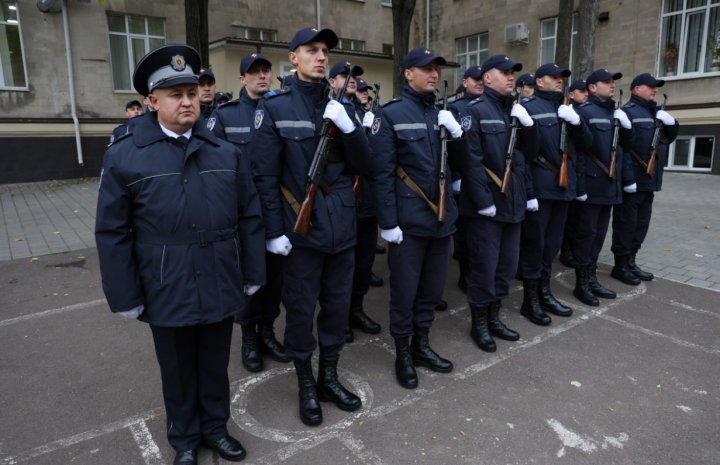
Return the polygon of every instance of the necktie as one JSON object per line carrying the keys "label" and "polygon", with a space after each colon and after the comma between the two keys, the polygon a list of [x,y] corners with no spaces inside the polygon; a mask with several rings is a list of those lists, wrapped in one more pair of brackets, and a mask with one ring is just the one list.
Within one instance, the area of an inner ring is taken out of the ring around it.
{"label": "necktie", "polygon": [[177,144],[185,150],[187,147],[189,140],[185,136],[181,136],[175,139]]}

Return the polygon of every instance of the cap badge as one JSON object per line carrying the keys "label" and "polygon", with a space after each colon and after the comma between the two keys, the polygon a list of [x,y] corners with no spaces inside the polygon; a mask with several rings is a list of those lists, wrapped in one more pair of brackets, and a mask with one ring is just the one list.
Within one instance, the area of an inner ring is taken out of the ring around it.
{"label": "cap badge", "polygon": [[171,67],[177,72],[181,72],[185,70],[186,64],[185,58],[181,55],[180,56],[179,54],[172,57]]}
{"label": "cap badge", "polygon": [[425,49],[424,52],[424,54],[428,55],[432,53],[431,52],[429,49]]}
{"label": "cap badge", "polygon": [[311,31],[316,32],[317,32],[317,29],[315,28],[311,28]]}
{"label": "cap badge", "polygon": [[507,55],[506,57],[505,55],[504,60],[509,61],[509,57]]}
{"label": "cap badge", "polygon": [[253,58],[255,58],[258,56],[256,55],[258,54],[255,53],[251,54],[252,59]]}

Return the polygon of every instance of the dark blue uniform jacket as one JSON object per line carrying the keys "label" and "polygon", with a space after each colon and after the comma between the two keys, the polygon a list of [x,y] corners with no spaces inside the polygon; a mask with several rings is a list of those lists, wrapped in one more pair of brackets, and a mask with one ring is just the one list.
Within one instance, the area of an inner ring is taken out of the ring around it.
{"label": "dark blue uniform jacket", "polygon": [[435,104],[435,94],[418,94],[406,84],[401,96],[385,104],[375,120],[370,138],[373,153],[377,161],[374,190],[378,221],[381,229],[389,229],[399,226],[405,234],[423,237],[446,237],[454,232],[458,210],[452,195],[451,171],[461,168],[465,156],[465,149],[462,139],[447,142],[449,171],[446,186],[446,219],[441,224],[430,206],[396,175],[396,167],[400,166],[434,204],[438,205],[441,141],[438,120],[438,109]]}
{"label": "dark blue uniform jacket", "polygon": [[244,88],[241,91],[239,99],[228,102],[216,108],[207,120],[207,126],[214,134],[220,138],[231,142],[238,147],[245,156],[249,156],[247,150],[253,131],[255,113],[259,100],[251,99]]}
{"label": "dark blue uniform jacket", "polygon": [[[656,126],[655,115],[659,109],[655,101],[647,101],[633,94],[630,101],[623,108],[632,123],[632,129],[634,138],[632,148],[639,157],[647,163],[650,159],[651,149],[650,149]],[[655,166],[655,174],[652,178],[646,173],[646,169],[630,154],[629,157],[633,170],[638,191],[660,191],[662,186],[662,179],[667,158],[669,145],[676,139],[679,129],[677,119],[674,126],[662,126],[657,150],[658,154]]]}
{"label": "dark blue uniform jacket", "polygon": [[612,205],[622,203],[622,187],[632,184],[634,180],[634,176],[628,160],[629,154],[625,154],[623,147],[629,147],[632,143],[632,131],[620,131],[620,135],[616,149],[616,177],[614,182],[591,158],[589,154],[593,154],[605,167],[609,169],[614,129],[614,120],[613,115],[616,103],[612,99],[602,102],[592,94],[586,103],[578,106],[576,110],[583,120],[582,124],[588,125],[593,135],[591,146],[583,151],[584,161],[584,175],[578,170],[578,175],[581,179],[579,183],[584,179],[584,191],[579,191],[577,195],[588,194],[587,204]]}
{"label": "dark blue uniform jacket", "polygon": [[[576,163],[578,159],[576,145],[582,149],[590,145],[592,139],[592,135],[588,127],[581,122],[578,127],[567,123],[568,157],[568,188],[562,188],[558,186],[558,174],[538,158],[528,164],[533,182],[533,188],[536,198],[550,200],[574,200],[576,196],[576,184],[577,180]],[[537,89],[532,97],[523,100],[523,105],[535,122],[540,140],[538,152],[552,166],[558,169],[561,165],[562,151],[560,145],[561,127],[563,122],[556,114],[563,97],[562,92],[550,92]]]}
{"label": "dark blue uniform jacket", "polygon": [[110,146],[105,154],[99,192],[96,221],[96,237],[104,291],[112,312],[122,312],[144,304],[145,310],[139,319],[158,326],[184,326],[217,322],[233,316],[244,306],[243,285],[265,282],[264,239],[259,198],[252,181],[248,164],[233,145],[219,139],[206,129],[203,121],[197,122],[186,150],[162,132],[153,112],[136,119],[133,131]]}
{"label": "dark blue uniform jacket", "polygon": [[[290,88],[271,91],[261,100],[256,111],[254,127],[257,131],[253,136],[250,145],[256,184],[262,200],[267,239],[286,235],[294,246],[308,247],[327,253],[336,253],[354,246],[356,242],[355,201],[352,188],[355,174],[369,173],[371,160],[368,143],[362,126],[358,126],[352,133],[344,134],[338,130],[331,146],[331,156],[324,173],[325,188],[318,188],[313,207],[311,223],[307,237],[291,232],[297,216],[281,192],[281,185],[288,189],[299,204],[305,197],[308,171],[314,155],[323,123],[322,117],[328,101],[329,86],[325,83],[312,83],[295,78],[290,81]],[[354,109],[349,103],[344,105],[350,118],[354,120]]]}
{"label": "dark blue uniform jacket", "polygon": [[509,192],[505,195],[484,169],[483,164],[502,180],[505,169],[505,158],[512,129],[512,120],[510,113],[513,100],[512,96],[504,96],[491,88],[486,88],[482,96],[470,102],[461,118],[461,124],[467,135],[468,155],[468,165],[463,172],[460,206],[460,212],[463,216],[478,217],[478,211],[495,205],[497,212],[493,220],[508,223],[519,223],[524,219],[527,200],[535,198],[532,184],[525,160],[532,160],[537,150],[538,140],[536,126],[520,129],[520,136],[513,155],[512,179]]}

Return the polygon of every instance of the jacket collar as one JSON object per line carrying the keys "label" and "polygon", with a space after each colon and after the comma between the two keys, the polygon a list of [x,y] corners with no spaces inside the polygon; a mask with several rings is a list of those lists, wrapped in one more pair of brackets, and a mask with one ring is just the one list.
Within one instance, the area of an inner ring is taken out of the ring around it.
{"label": "jacket collar", "polygon": [[537,88],[534,93],[536,97],[544,100],[549,101],[555,104],[559,104],[563,98],[563,93],[558,91],[544,91]]}
{"label": "jacket collar", "polygon": [[635,95],[631,95],[630,101],[635,104],[646,109],[652,113],[654,113],[658,110],[658,106],[656,100],[649,100],[651,101],[646,100],[641,97]]}
{"label": "jacket collar", "polygon": [[405,82],[403,89],[403,95],[422,105],[434,105],[436,99],[434,93],[420,93],[414,90]]}
{"label": "jacket collar", "polygon": [[290,85],[293,90],[309,97],[316,101],[322,101],[326,100],[330,89],[329,83],[325,80],[318,82],[303,81],[296,75],[291,81]]}
{"label": "jacket collar", "polygon": [[239,99],[242,103],[250,105],[254,108],[256,108],[260,99],[254,99],[250,97],[245,88],[244,86],[241,90]]}
{"label": "jacket collar", "polygon": [[514,97],[511,95],[506,96],[501,94],[497,91],[487,86],[484,91],[483,96],[491,101],[495,104],[507,109],[511,107],[514,101]]}
{"label": "jacket collar", "polygon": [[594,95],[590,95],[588,99],[588,101],[602,108],[604,108],[610,110],[614,110],[615,108],[615,101],[611,98],[604,102],[602,101]]}
{"label": "jacket collar", "polygon": [[[133,141],[137,147],[144,147],[165,139],[170,139],[161,129],[157,119],[157,112],[149,112],[137,119],[133,128]],[[199,146],[201,142],[200,139],[211,143],[216,146],[220,145],[219,139],[207,128],[204,119],[199,117],[192,129],[192,136],[190,141],[189,148]]]}

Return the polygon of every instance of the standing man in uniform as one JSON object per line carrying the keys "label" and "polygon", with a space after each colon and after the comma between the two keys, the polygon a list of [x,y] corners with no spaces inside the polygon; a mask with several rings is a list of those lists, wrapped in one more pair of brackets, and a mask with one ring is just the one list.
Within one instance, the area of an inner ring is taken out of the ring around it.
{"label": "standing man in uniform", "polygon": [[[642,270],[636,265],[636,256],[646,236],[650,223],[654,193],[661,190],[663,173],[669,146],[677,137],[679,124],[669,113],[659,108],[655,100],[658,88],[663,86],[665,81],[656,79],[646,72],[636,76],[631,83],[631,99],[623,108],[632,123],[633,131],[633,144],[629,151],[629,159],[637,186],[637,192],[623,194],[623,202],[613,208],[613,225],[612,250],[615,256],[615,266],[610,275],[627,284],[634,284],[635,280],[627,279],[633,276],[640,280],[649,281],[654,278],[653,274]],[[656,128],[659,128],[659,136],[655,147],[652,146]]]}
{"label": "standing man in uniform", "polygon": [[519,98],[520,103],[524,103],[525,99],[532,97],[534,94],[536,81],[534,75],[531,73],[527,73],[522,75],[517,79],[515,88],[516,94]]}
{"label": "standing man in uniform", "polygon": [[357,83],[356,96],[358,100],[361,107],[366,111],[370,110],[372,104],[372,100],[369,95],[370,85],[362,78],[359,77],[356,79]]}
{"label": "standing man in uniform", "polygon": [[[538,209],[525,159],[532,159],[538,142],[534,122],[522,105],[513,102],[514,72],[522,70],[522,64],[514,62],[504,55],[494,55],[483,62],[480,72],[486,88],[481,97],[470,102],[461,118],[462,125],[467,134],[469,160],[462,177],[460,214],[466,217],[467,235],[477,240],[468,241],[470,268],[467,297],[471,312],[471,337],[481,350],[493,352],[497,349],[493,336],[510,341],[519,340],[519,334],[505,326],[498,317],[502,301],[509,293],[509,288],[517,270],[520,242],[521,225],[526,209]],[[507,156],[514,121],[518,123],[519,141],[509,160]],[[510,184],[506,194],[501,191],[502,180],[509,165],[511,170]]]}
{"label": "standing man in uniform", "polygon": [[[354,181],[354,189],[358,188],[360,192],[355,192],[357,232],[357,243],[355,247],[354,258],[355,262],[349,314],[349,325],[347,329],[346,342],[354,341],[353,327],[367,334],[379,334],[382,327],[365,313],[363,306],[364,296],[368,292],[371,279],[377,241],[377,219],[374,209],[369,181],[363,176],[357,176]],[[364,71],[360,66],[354,66],[352,76],[348,77],[350,62],[342,61],[335,64],[331,69],[329,75],[329,81],[334,96],[338,94],[345,84],[346,79],[351,79],[347,86],[343,103],[354,105],[354,122],[365,130],[371,126],[374,118],[373,112],[365,111],[356,95],[359,77]]]}
{"label": "standing man in uniform", "polygon": [[125,109],[125,114],[127,118],[127,122],[119,125],[113,130],[109,143],[112,144],[114,140],[130,132],[130,120],[137,116],[141,116],[143,113],[143,108],[141,103],[137,100],[132,100],[127,103]]}
{"label": "standing man in uniform", "polygon": [[[266,278],[267,284],[254,295],[247,306],[236,319],[236,323],[241,324],[242,332],[241,357],[243,366],[250,372],[260,372],[264,367],[262,355],[268,355],[272,360],[283,363],[290,361],[283,347],[276,339],[273,326],[280,313],[280,307],[282,287],[282,270],[283,256],[266,252],[265,257],[267,273]],[[228,103],[216,109],[207,120],[207,127],[219,137],[235,144],[246,158],[250,159],[249,144],[254,133],[253,129],[256,108],[261,98],[269,91],[272,80],[271,62],[264,56],[258,53],[253,53],[242,57],[240,64],[240,79],[242,86],[239,99]]]}
{"label": "standing man in uniform", "polygon": [[[299,388],[299,411],[301,420],[308,425],[319,425],[322,421],[322,411],[318,401],[332,401],[341,410],[354,411],[362,407],[360,398],[343,387],[337,376],[338,359],[345,340],[354,265],[354,247],[356,243],[355,202],[352,188],[355,174],[369,173],[371,160],[368,143],[363,128],[354,122],[354,108],[328,98],[329,88],[324,78],[328,68],[328,53],[339,41],[331,29],[304,28],[296,33],[290,44],[288,58],[297,70],[288,87],[267,93],[258,106],[255,116],[256,133],[250,143],[256,183],[262,200],[266,232],[266,247],[269,252],[285,255],[282,300],[286,310],[285,350],[295,364]],[[306,194],[308,171],[318,144],[318,134],[325,120],[329,120],[337,130],[331,143],[326,166],[315,196],[308,236],[293,232],[298,210]],[[320,348],[320,364],[317,384],[313,375],[311,357],[317,345],[312,330],[316,321]],[[315,319],[315,309],[319,302],[320,310]]]}
{"label": "standing man in uniform", "polygon": [[[546,312],[565,317],[572,315],[572,309],[562,304],[553,296],[550,286],[552,264],[560,248],[569,205],[576,199],[576,168],[577,152],[573,146],[590,140],[591,136],[589,129],[582,125],[581,118],[570,105],[563,104],[563,79],[570,76],[570,71],[551,63],[540,66],[535,73],[535,93],[523,101],[523,105],[536,123],[540,141],[537,157],[526,165],[530,171],[538,208],[527,211],[522,226],[520,260],[520,266],[523,279],[524,297],[520,313],[537,325],[551,324],[551,318]],[[566,171],[567,177],[561,186],[560,175],[561,169]],[[561,146],[561,131],[565,131],[566,147]]]}
{"label": "standing man in uniform", "polygon": [[204,121],[205,120],[210,117],[215,107],[216,81],[212,69],[208,68],[201,68],[199,75],[199,86],[201,109],[201,115]]}
{"label": "standing man in uniform", "polygon": [[[419,385],[415,366],[423,366],[437,372],[446,373],[453,369],[453,364],[436,353],[429,345],[429,331],[434,319],[434,310],[441,298],[446,280],[450,242],[457,216],[457,207],[452,197],[449,169],[446,187],[445,217],[443,223],[438,220],[439,183],[441,155],[440,125],[445,127],[449,138],[458,139],[464,133],[450,111],[438,109],[435,104],[435,93],[439,77],[439,66],[446,64],[445,59],[424,48],[417,48],[410,51],[404,59],[403,65],[405,84],[401,96],[383,105],[381,115],[373,121],[371,140],[374,155],[378,161],[374,190],[381,236],[389,243],[388,260],[390,271],[390,332],[395,341],[396,349],[395,371],[397,380],[401,386],[412,390]],[[464,146],[463,141],[450,141],[447,145],[451,153],[449,160],[455,170],[459,167],[457,157],[462,157]]]}
{"label": "standing man in uniform", "polygon": [[[612,206],[622,203],[623,192],[635,193],[637,186],[633,179],[632,169],[625,169],[628,159],[622,148],[632,146],[632,126],[624,110],[616,109],[614,98],[616,87],[616,81],[622,77],[621,73],[612,73],[605,69],[597,69],[587,77],[586,84],[590,95],[588,101],[576,109],[592,132],[592,145],[582,152],[585,161],[582,166],[584,173],[578,173],[579,178],[578,183],[584,186],[584,191],[577,192],[579,202],[576,206],[575,235],[573,242],[573,254],[576,264],[576,285],[573,295],[586,305],[599,306],[598,297],[612,299],[616,297],[616,293],[600,284],[597,277],[597,260],[607,233]],[[614,164],[612,158],[612,150],[615,119],[626,131],[620,131],[620,136],[617,144]]]}
{"label": "standing man in uniform", "polygon": [[133,77],[134,88],[142,95],[147,96],[157,111],[139,119],[132,132],[113,143],[105,154],[97,207],[96,238],[104,292],[112,312],[150,324],[161,372],[169,442],[176,451],[174,465],[197,465],[197,448],[201,443],[217,451],[224,460],[239,461],[247,455],[241,444],[227,433],[227,424],[230,414],[228,367],[233,319],[245,302],[264,282],[265,273],[262,249],[264,238],[259,198],[252,181],[249,164],[234,146],[213,136],[201,119],[196,71],[200,66],[200,55],[188,45],[166,45],[151,52],[139,61]]}

